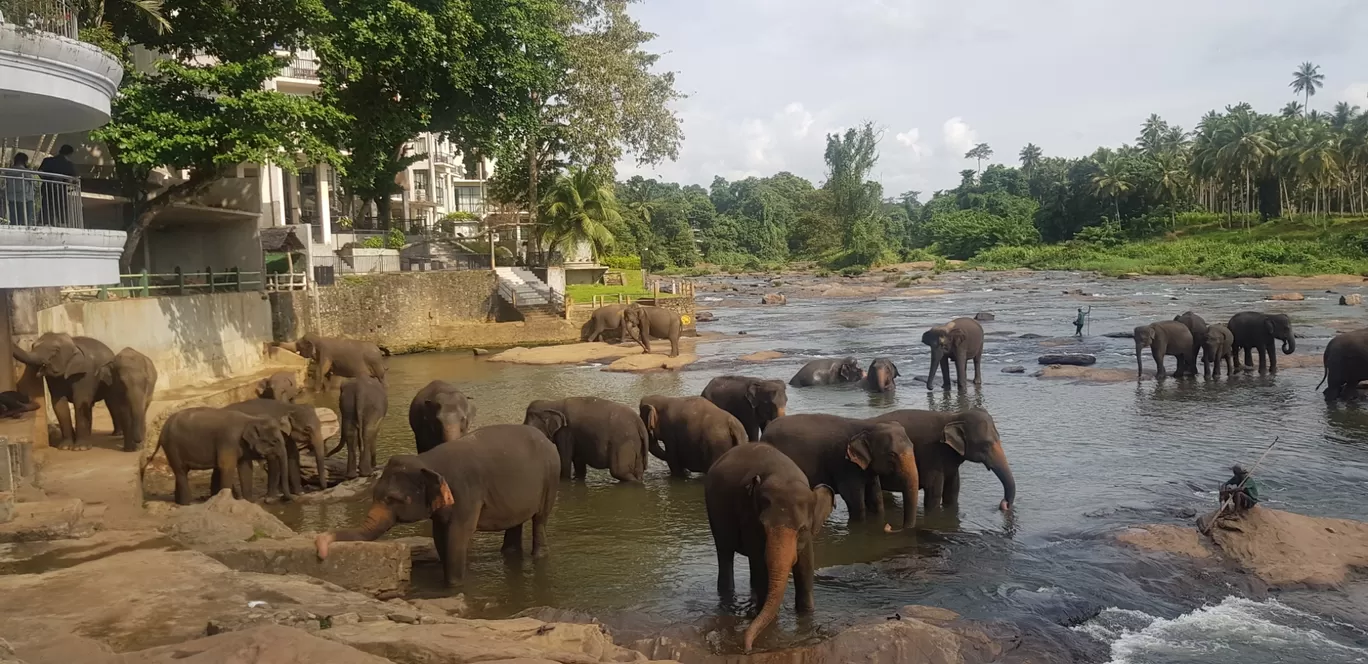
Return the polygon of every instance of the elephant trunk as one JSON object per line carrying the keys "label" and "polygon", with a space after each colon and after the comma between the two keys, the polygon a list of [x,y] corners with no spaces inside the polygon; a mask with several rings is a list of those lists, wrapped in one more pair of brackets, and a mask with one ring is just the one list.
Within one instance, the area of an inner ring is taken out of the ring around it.
{"label": "elephant trunk", "polygon": [[931,353],[931,361],[929,373],[926,382],[926,386],[928,390],[933,389],[933,384],[936,374],[938,365],[939,365],[943,356],[943,351],[938,347],[933,347]]}
{"label": "elephant trunk", "polygon": [[774,621],[782,603],[789,576],[797,558],[797,531],[791,528],[776,527],[768,530],[766,534],[765,558],[768,575],[767,591],[763,607],[744,634],[744,648],[748,653],[752,648],[756,636]]}
{"label": "elephant trunk", "polygon": [[1137,375],[1143,374],[1143,350],[1145,345],[1137,338],[1135,346],[1135,355],[1137,366]]}
{"label": "elephant trunk", "polygon": [[316,472],[320,490],[328,488],[328,476],[325,461],[328,454],[326,447],[326,442],[322,434],[321,425],[311,432],[310,447],[315,460]]}
{"label": "elephant trunk", "polygon": [[914,454],[910,449],[901,454],[898,461],[899,472],[904,482],[904,500],[903,529],[915,528],[919,489],[919,477]]}
{"label": "elephant trunk", "polygon": [[655,433],[648,429],[648,447],[650,454],[663,461],[669,462],[665,451]]}
{"label": "elephant trunk", "polygon": [[993,446],[988,459],[985,464],[997,477],[1002,484],[1005,496],[999,506],[1001,510],[1005,511],[1014,505],[1016,489],[1014,478],[1006,457],[999,440]]}
{"label": "elephant trunk", "polygon": [[396,524],[397,518],[393,511],[382,503],[375,503],[368,512],[365,520],[360,528],[340,530],[334,533],[334,540],[339,541],[372,541],[384,534]]}
{"label": "elephant trunk", "polygon": [[1295,336],[1293,333],[1289,332],[1288,336],[1283,340],[1282,349],[1283,354],[1292,354],[1295,350]]}
{"label": "elephant trunk", "polygon": [[451,423],[445,423],[441,426],[442,438],[442,442],[446,443],[457,440],[464,436],[460,422],[453,422]]}

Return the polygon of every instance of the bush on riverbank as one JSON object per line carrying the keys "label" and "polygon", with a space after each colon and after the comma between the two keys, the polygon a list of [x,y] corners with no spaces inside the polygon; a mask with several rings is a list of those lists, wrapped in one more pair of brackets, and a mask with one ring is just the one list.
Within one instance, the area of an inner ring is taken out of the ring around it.
{"label": "bush on riverbank", "polygon": [[1187,274],[1211,277],[1228,277],[1303,276],[1321,274],[1368,274],[1368,259],[1361,250],[1347,249],[1343,242],[1336,240],[1291,240],[1273,239],[1238,242],[1216,237],[1205,237],[1131,243],[1112,246],[1079,242],[1055,245],[997,247],[978,254],[967,265],[989,269],[1011,269],[1023,267],[1035,269],[1095,271],[1110,275],[1133,273],[1162,275]]}

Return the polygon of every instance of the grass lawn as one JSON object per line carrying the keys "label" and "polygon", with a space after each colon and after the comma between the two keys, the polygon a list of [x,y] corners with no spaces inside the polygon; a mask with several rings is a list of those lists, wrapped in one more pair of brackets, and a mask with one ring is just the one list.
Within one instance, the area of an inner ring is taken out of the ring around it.
{"label": "grass lawn", "polygon": [[584,285],[566,285],[567,294],[577,303],[584,304],[591,303],[594,296],[604,297],[614,301],[619,294],[634,299],[650,297],[654,294],[642,287],[642,270],[610,270],[614,272],[622,272],[624,285],[620,286],[613,286],[600,284]]}

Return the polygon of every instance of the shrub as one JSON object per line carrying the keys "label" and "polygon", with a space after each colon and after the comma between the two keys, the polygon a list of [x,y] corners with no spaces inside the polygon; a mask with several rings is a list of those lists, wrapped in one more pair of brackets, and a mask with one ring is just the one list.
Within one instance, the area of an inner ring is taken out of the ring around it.
{"label": "shrub", "polygon": [[403,248],[406,243],[406,237],[404,232],[398,228],[391,228],[387,235],[385,244],[386,248],[399,250]]}
{"label": "shrub", "polygon": [[1124,232],[1120,224],[1113,220],[1107,220],[1100,224],[1083,228],[1074,236],[1074,240],[1082,243],[1093,244],[1105,247],[1115,247],[1125,242]]}
{"label": "shrub", "polygon": [[379,236],[371,236],[364,239],[360,246],[367,249],[380,249],[384,248],[384,240]]}
{"label": "shrub", "polygon": [[853,265],[841,269],[839,272],[840,275],[850,277],[863,275],[867,270],[867,268],[859,265]]}
{"label": "shrub", "polygon": [[608,256],[602,257],[602,263],[610,268],[628,270],[638,270],[642,269],[641,256],[631,255],[624,256]]}
{"label": "shrub", "polygon": [[927,224],[927,229],[932,239],[948,258],[967,259],[986,249],[1002,245],[1027,245],[1039,242],[1039,233],[1029,219],[999,217],[980,210],[959,210],[934,216]]}

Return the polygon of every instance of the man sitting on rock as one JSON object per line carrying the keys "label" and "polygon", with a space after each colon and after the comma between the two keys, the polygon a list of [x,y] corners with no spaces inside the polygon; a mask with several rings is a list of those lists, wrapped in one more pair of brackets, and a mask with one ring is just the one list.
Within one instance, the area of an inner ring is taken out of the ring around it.
{"label": "man sitting on rock", "polygon": [[1232,469],[1233,477],[1220,488],[1220,499],[1223,507],[1229,499],[1232,512],[1236,514],[1242,513],[1258,503],[1259,497],[1257,484],[1247,471],[1239,465],[1234,465]]}

